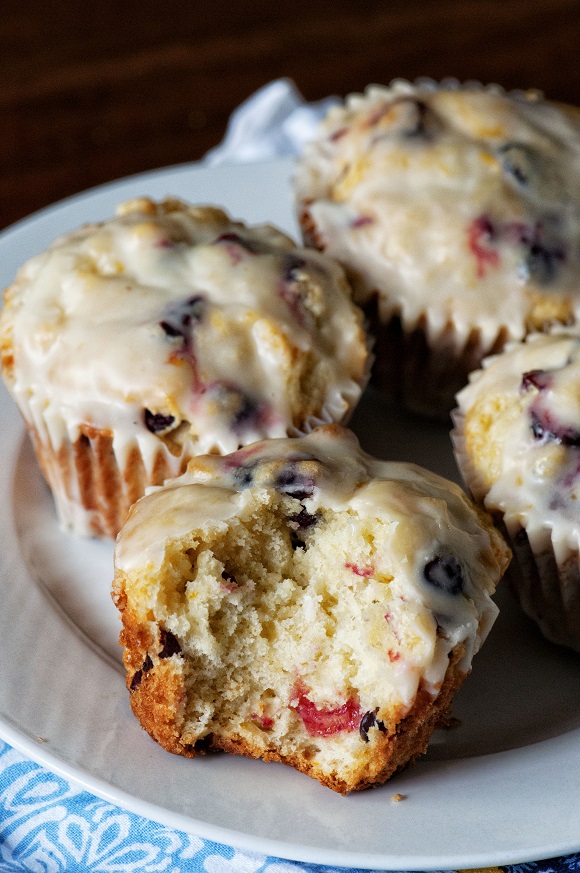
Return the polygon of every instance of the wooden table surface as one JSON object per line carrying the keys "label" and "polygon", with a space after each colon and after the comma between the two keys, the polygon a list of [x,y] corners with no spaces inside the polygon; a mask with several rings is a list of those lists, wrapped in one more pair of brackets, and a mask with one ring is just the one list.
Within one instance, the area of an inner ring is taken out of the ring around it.
{"label": "wooden table surface", "polygon": [[277,77],[290,76],[308,100],[360,90],[372,81],[386,84],[394,77],[445,76],[499,83],[508,88],[539,88],[550,98],[580,104],[580,1],[576,0],[397,0],[347,2],[248,0],[226,3],[173,0],[99,0],[95,3],[61,0],[54,2],[3,0],[0,26],[0,228],[41,207],[93,185],[147,169],[195,160],[220,141],[232,110],[260,86]]}

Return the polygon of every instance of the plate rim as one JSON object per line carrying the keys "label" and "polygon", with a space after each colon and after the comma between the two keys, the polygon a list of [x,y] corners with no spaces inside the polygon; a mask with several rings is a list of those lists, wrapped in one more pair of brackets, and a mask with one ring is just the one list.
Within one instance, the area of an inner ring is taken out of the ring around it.
{"label": "plate rim", "polygon": [[[129,811],[186,833],[251,852],[259,852],[273,858],[350,868],[397,870],[434,870],[494,866],[523,863],[580,851],[580,834],[565,841],[526,850],[490,850],[484,855],[450,853],[436,856],[354,852],[303,845],[241,832],[156,805],[78,767],[45,748],[20,726],[11,721],[9,714],[0,711],[0,737],[18,751],[40,765],[106,801]],[[247,167],[259,168],[266,177],[271,166],[283,173],[289,172],[294,160],[290,158],[275,158],[265,162],[208,166],[201,163],[181,164],[147,171],[92,187],[45,207],[5,228],[0,233],[0,250],[15,237],[28,234],[37,224],[72,210],[92,198],[113,195],[121,189],[133,187],[146,188],[148,184],[174,174],[188,176],[193,173],[210,173],[216,177],[243,172]],[[7,393],[3,389],[0,393],[0,414],[2,421],[9,420],[8,436],[0,433],[0,447],[14,438],[19,446],[26,433]],[[499,752],[481,757],[492,758],[510,753]],[[577,734],[580,741],[580,730],[568,732]],[[547,739],[536,745],[553,742]],[[42,589],[43,597],[51,596]]]}

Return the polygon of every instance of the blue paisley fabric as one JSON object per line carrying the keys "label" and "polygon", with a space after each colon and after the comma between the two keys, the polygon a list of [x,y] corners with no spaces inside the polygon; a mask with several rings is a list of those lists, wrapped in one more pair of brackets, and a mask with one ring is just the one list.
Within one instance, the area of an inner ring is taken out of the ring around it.
{"label": "blue paisley fabric", "polygon": [[[0,873],[158,873],[310,873],[338,873],[338,869],[285,861],[257,854],[252,854],[173,830],[121,809],[71,785],[65,780],[24,757],[6,743],[0,741]],[[489,873],[580,873],[580,854],[543,862],[491,869]]]}
{"label": "blue paisley fabric", "polygon": [[[339,869],[291,862],[238,850],[174,830],[118,808],[70,784],[22,755],[0,739],[0,873],[180,873],[340,873]],[[314,126],[333,100],[329,98],[317,104],[306,105],[290,80],[277,80],[262,88],[233,113],[224,142],[206,157],[209,164],[263,159],[296,153],[312,132]],[[477,873],[580,873],[580,853],[566,857],[481,871]]]}

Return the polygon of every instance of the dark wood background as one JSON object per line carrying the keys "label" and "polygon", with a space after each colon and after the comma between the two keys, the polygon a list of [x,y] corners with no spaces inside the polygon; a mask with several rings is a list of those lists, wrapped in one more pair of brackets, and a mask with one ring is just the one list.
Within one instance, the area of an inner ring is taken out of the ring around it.
{"label": "dark wood background", "polygon": [[147,169],[199,159],[223,137],[228,115],[252,92],[273,78],[289,76],[309,100],[362,89],[371,82],[388,83],[393,77],[445,76],[499,83],[509,88],[539,88],[550,98],[580,104],[580,0],[367,0],[323,2],[319,0],[238,0],[228,3],[187,0],[97,0],[96,4],[79,1],[2,0],[0,18],[0,228],[60,198],[99,183]]}

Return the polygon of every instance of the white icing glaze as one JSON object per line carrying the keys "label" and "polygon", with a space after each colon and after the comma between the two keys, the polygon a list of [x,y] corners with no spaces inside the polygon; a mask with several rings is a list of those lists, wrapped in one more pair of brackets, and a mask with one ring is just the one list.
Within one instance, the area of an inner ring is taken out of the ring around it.
{"label": "white icing glaze", "polygon": [[[552,335],[533,335],[524,343],[510,345],[503,354],[486,360],[483,368],[472,375],[470,383],[458,396],[457,435],[457,457],[467,483],[488,508],[502,513],[508,530],[515,535],[521,527],[525,529],[535,551],[540,552],[552,546],[559,563],[579,551],[580,542],[580,340],[563,332]],[[470,439],[465,434],[467,427],[477,439],[483,433],[486,447],[484,458],[473,458],[466,444]],[[491,480],[483,483],[480,467]],[[493,461],[493,471],[488,470],[491,457]]]}
{"label": "white icing glaze", "polygon": [[[435,695],[447,669],[449,651],[462,642],[466,650],[461,666],[466,672],[498,613],[491,596],[508,562],[508,552],[491,523],[485,524],[459,487],[414,465],[377,461],[362,451],[353,434],[335,426],[320,427],[304,438],[261,441],[224,457],[213,455],[192,459],[185,474],[148,494],[134,505],[118,538],[115,560],[117,574],[138,580],[143,572],[156,578],[168,552],[186,535],[204,541],[204,532],[215,531],[244,510],[257,495],[272,491],[296,497],[306,513],[324,519],[324,512],[343,513],[340,540],[346,559],[339,572],[349,571],[364,580],[368,622],[379,621],[379,637],[384,638],[385,621],[392,622],[394,638],[401,647],[400,655],[382,654],[384,700],[412,705],[420,680]],[[370,566],[359,567],[351,551],[361,534],[349,535],[349,516],[373,530],[380,523],[380,543],[373,539],[375,552]],[[376,659],[363,659],[356,687],[376,687]],[[304,601],[304,617],[313,616],[318,608],[314,597]],[[329,567],[337,552],[331,544],[327,562],[318,552],[315,561]],[[298,560],[307,563],[309,553],[298,551]]]}
{"label": "white icing glaze", "polygon": [[[65,438],[75,441],[83,424],[112,433],[114,450],[121,468],[130,449],[139,445],[148,473],[160,449],[177,473],[181,456],[212,451],[227,452],[259,438],[286,435],[320,420],[341,420],[357,402],[365,376],[367,352],[360,314],[352,304],[342,270],[328,258],[296,247],[288,237],[269,226],[247,228],[213,207],[188,207],[174,200],[158,204],[144,198],[121,205],[115,219],[84,227],[56,241],[50,249],[24,265],[7,294],[0,328],[15,365],[5,368],[6,379],[26,418],[56,450]],[[170,450],[159,437],[174,437]]]}
{"label": "white icing glaze", "polygon": [[528,331],[526,322],[535,294],[570,298],[577,321],[580,315],[580,124],[567,113],[531,94],[505,94],[498,89],[447,87],[397,82],[389,88],[373,86],[363,95],[351,95],[342,106],[332,108],[299,163],[295,184],[299,207],[306,203],[325,251],[336,256],[358,278],[357,292],[360,303],[376,288],[383,319],[398,313],[409,330],[425,314],[428,335],[437,335],[451,322],[458,342],[464,343],[474,325],[479,328],[486,347],[490,347],[502,325],[511,339],[521,339]]}

